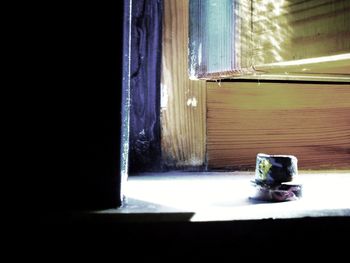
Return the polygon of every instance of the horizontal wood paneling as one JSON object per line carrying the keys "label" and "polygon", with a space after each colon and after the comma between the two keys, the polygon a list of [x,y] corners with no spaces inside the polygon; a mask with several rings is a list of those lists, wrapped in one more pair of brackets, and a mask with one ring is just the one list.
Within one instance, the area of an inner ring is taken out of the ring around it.
{"label": "horizontal wood paneling", "polygon": [[227,82],[221,83],[207,82],[207,143],[208,167],[216,168],[254,169],[256,154],[260,152],[271,154],[293,154],[299,159],[299,169],[350,169],[350,84],[345,85],[280,83],[249,83]]}

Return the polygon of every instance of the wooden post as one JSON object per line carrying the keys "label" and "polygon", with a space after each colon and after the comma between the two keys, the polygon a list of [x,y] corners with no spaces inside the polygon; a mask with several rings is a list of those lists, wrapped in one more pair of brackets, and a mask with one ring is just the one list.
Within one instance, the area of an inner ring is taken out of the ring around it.
{"label": "wooden post", "polygon": [[130,129],[129,133],[130,139],[129,162],[129,169],[131,173],[135,172],[156,171],[160,169],[160,77],[161,55],[162,12],[162,1],[144,0],[132,1],[132,11],[130,35],[130,42],[124,45],[130,44],[129,56],[130,62],[130,76],[125,78],[130,80],[130,96],[129,100],[130,106]]}
{"label": "wooden post", "polygon": [[206,121],[206,90],[204,81],[194,81],[189,79],[188,68],[188,46],[189,0],[164,0],[164,8],[163,31],[161,93],[161,135],[162,159],[165,166],[174,168],[193,167],[202,167],[205,163]]}

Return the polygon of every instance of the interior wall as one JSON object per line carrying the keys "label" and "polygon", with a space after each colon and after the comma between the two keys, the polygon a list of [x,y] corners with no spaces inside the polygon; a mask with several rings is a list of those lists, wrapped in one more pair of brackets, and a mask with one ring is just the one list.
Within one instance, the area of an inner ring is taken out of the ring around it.
{"label": "interior wall", "polygon": [[299,169],[311,169],[315,170],[328,169],[350,169],[350,84],[345,84],[282,82],[224,82],[220,84],[213,82],[207,83],[208,95],[207,106],[208,110],[207,119],[207,132],[208,166],[216,169],[255,170],[256,158],[257,153],[278,154],[291,154],[297,156]]}

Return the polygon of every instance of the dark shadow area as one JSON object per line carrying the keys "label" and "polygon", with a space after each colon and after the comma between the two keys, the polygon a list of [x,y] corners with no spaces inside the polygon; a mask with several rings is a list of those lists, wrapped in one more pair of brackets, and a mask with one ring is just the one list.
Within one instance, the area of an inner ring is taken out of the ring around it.
{"label": "dark shadow area", "polygon": [[28,101],[30,105],[23,113],[29,116],[28,124],[22,124],[25,129],[31,132],[24,132],[28,143],[21,152],[22,159],[30,160],[22,181],[24,188],[21,192],[20,203],[32,217],[41,213],[115,207],[119,206],[120,185],[119,181],[120,161],[121,94],[122,82],[123,1],[109,1],[98,3],[87,2],[51,4],[41,8],[42,11],[33,13],[26,26],[30,32],[28,38],[34,43],[28,49],[28,53],[36,64],[29,67],[31,77],[26,84],[32,91]]}
{"label": "dark shadow area", "polygon": [[[110,255],[121,260],[121,256],[124,260],[143,259],[161,259],[165,260],[172,259],[210,259],[235,261],[239,259],[253,259],[257,260],[286,257],[293,253],[294,258],[316,259],[327,256],[335,260],[339,259],[346,254],[346,239],[350,232],[349,218],[339,217],[331,217],[327,218],[311,218],[280,220],[269,219],[267,220],[208,222],[197,223],[189,222],[120,222],[108,220],[101,218],[90,221],[86,218],[78,223],[60,224],[54,227],[44,224],[42,233],[38,236],[37,242],[43,250],[62,253],[72,250],[75,255],[87,256],[95,253],[102,257]],[[51,246],[58,240],[64,240],[56,247]],[[49,239],[51,243],[46,243]]]}

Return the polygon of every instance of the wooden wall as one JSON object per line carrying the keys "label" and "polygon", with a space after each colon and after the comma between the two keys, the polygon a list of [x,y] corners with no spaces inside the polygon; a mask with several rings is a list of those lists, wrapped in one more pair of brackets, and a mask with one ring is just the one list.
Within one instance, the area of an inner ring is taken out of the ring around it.
{"label": "wooden wall", "polygon": [[[204,32],[199,25],[189,25],[188,13],[193,14],[196,1],[182,0],[164,0],[164,14],[162,39],[161,99],[160,103],[162,164],[170,168],[180,168],[207,167],[211,169],[254,169],[256,154],[262,152],[273,154],[294,154],[299,160],[300,169],[350,169],[350,84],[340,77],[349,74],[349,57],[338,58],[336,68],[324,61],[319,63],[309,62],[303,65],[310,65],[323,76],[329,73],[334,74],[332,81],[339,81],[334,83],[310,82],[295,82],[295,76],[289,76],[291,82],[283,81],[279,83],[275,82],[208,82],[189,79],[188,64],[188,44],[194,47],[193,43],[188,43],[188,30],[200,36]],[[303,11],[301,6],[310,4],[313,11],[329,6],[329,1],[320,1],[320,7],[313,1],[295,1],[287,7],[294,8],[292,13],[293,17]],[[247,35],[237,36],[242,45],[235,48],[248,54],[252,49],[246,47],[253,44]],[[250,0],[243,0],[238,8],[239,12],[248,12]],[[343,10],[345,3],[338,0],[334,7]],[[292,63],[288,68],[302,71],[302,67]],[[236,27],[243,31],[246,25],[236,21]],[[249,62],[246,56],[241,56],[242,65]],[[265,64],[265,68],[274,73],[275,68]],[[227,5],[231,1],[223,1]],[[270,52],[266,45],[267,54]],[[327,80],[325,76],[321,81]],[[340,17],[345,17],[341,12]],[[215,51],[213,47],[209,50]]]}
{"label": "wooden wall", "polygon": [[163,40],[162,53],[161,104],[161,142],[162,158],[163,164],[167,167],[199,167],[205,165],[206,117],[206,90],[204,81],[194,81],[189,79],[188,70],[188,10],[189,0],[164,0]]}
{"label": "wooden wall", "polygon": [[[342,0],[244,0],[237,1],[229,0],[213,0],[209,1],[193,0],[191,6],[190,28],[193,33],[190,37],[190,52],[191,56],[190,71],[192,76],[201,79],[215,79],[243,77],[248,78],[254,78],[258,75],[269,74],[268,79],[288,79],[292,74],[294,78],[309,80],[310,74],[313,74],[313,78],[319,78],[319,73],[328,74],[346,74],[349,82],[349,67],[338,69],[344,65],[337,62],[337,55],[346,55],[348,66],[350,62],[350,1]],[[328,63],[321,63],[314,67],[316,61],[299,61],[314,58],[319,58]],[[285,61],[293,65],[302,63],[302,67],[285,67]]]}
{"label": "wooden wall", "polygon": [[252,0],[252,7],[253,56],[253,64],[258,65],[286,61],[327,56],[346,53],[350,52],[350,1],[344,0],[297,0],[291,1],[273,0],[275,1]]}
{"label": "wooden wall", "polygon": [[325,84],[270,83],[207,82],[207,106],[208,110],[207,117],[207,140],[208,162],[209,168],[254,169],[256,154],[260,152],[271,154],[294,154],[299,160],[299,168],[304,169],[350,169],[350,84],[335,85]]}

